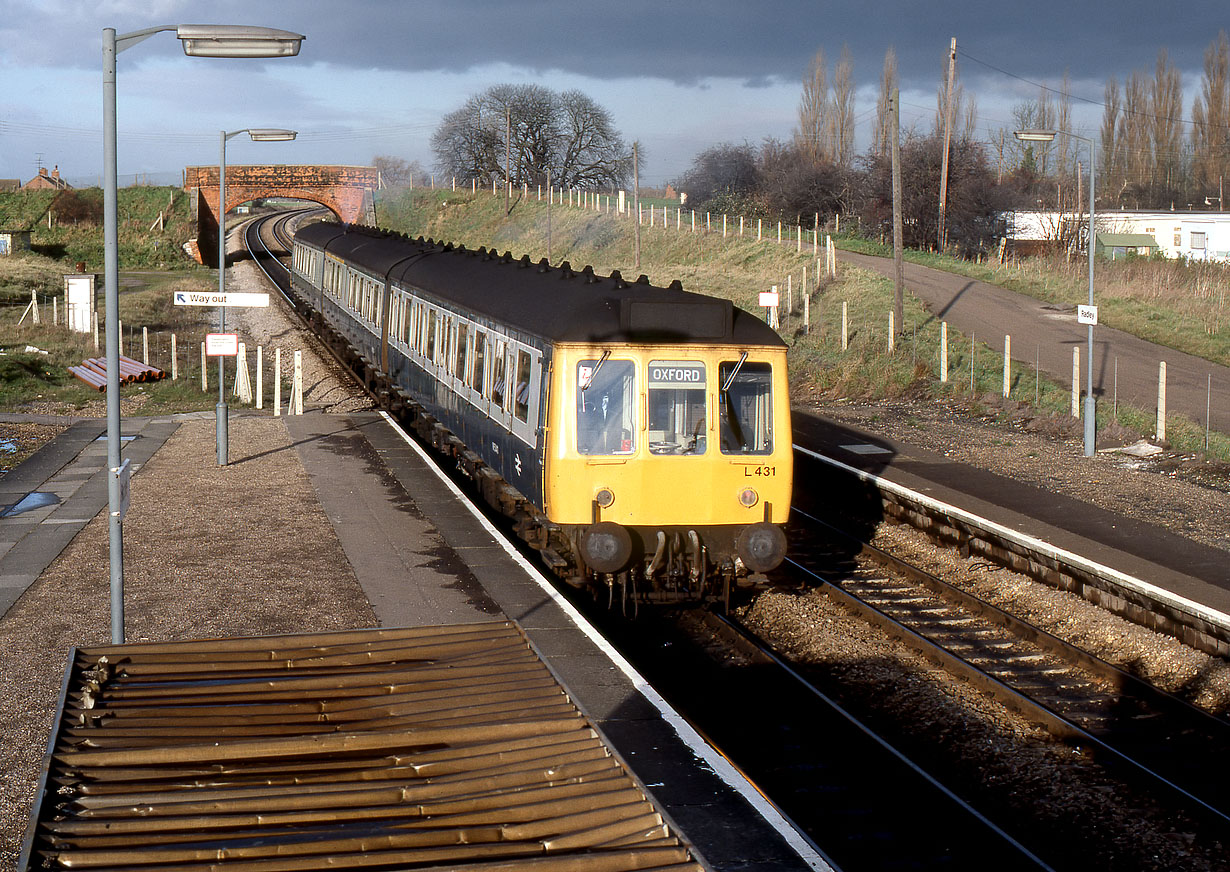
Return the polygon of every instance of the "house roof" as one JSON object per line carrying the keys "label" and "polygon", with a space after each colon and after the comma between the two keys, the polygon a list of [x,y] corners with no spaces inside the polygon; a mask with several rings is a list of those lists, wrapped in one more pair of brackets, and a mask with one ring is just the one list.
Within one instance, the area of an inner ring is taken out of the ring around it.
{"label": "house roof", "polygon": [[1156,248],[1161,247],[1152,234],[1125,233],[1097,233],[1097,245],[1105,247],[1143,247]]}

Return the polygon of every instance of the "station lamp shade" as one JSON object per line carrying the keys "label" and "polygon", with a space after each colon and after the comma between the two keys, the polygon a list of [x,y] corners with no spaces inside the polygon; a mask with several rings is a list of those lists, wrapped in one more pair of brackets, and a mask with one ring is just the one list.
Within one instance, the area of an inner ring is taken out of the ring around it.
{"label": "station lamp shade", "polygon": [[1015,138],[1022,141],[1029,141],[1046,142],[1053,141],[1058,131],[1053,130],[1039,129],[1027,129],[1023,130],[1014,131]]}
{"label": "station lamp shade", "polygon": [[294,140],[297,136],[297,131],[284,129],[262,128],[264,129],[249,129],[248,133],[252,141],[285,141]]}
{"label": "station lamp shade", "polygon": [[237,25],[178,25],[175,30],[186,55],[197,57],[236,58],[290,57],[298,54],[304,35],[272,28]]}

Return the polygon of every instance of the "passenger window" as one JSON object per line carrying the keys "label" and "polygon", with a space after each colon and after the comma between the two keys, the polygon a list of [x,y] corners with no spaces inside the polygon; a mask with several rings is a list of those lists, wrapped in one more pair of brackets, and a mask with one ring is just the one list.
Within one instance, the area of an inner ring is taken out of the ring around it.
{"label": "passenger window", "polygon": [[719,370],[719,395],[718,400],[719,436],[722,454],[769,454],[773,449],[771,378],[772,370],[768,363],[753,363],[742,360],[721,363]]}
{"label": "passenger window", "polygon": [[706,452],[706,369],[704,363],[693,361],[651,361],[648,368],[649,450],[651,454],[668,455],[700,455]]}
{"label": "passenger window", "polygon": [[458,379],[464,382],[466,358],[468,343],[468,325],[464,324],[459,324],[457,328],[457,338],[456,342],[453,372]]}
{"label": "passenger window", "polygon": [[486,341],[486,334],[480,331],[476,331],[474,337],[474,359],[471,386],[481,397],[483,393],[486,361],[485,357]]}
{"label": "passenger window", "polygon": [[516,392],[514,396],[514,414],[517,419],[523,422],[528,422],[530,393],[531,387],[531,368],[532,360],[529,353],[519,349],[517,353],[516,376]]}
{"label": "passenger window", "polygon": [[490,401],[499,409],[504,409],[505,387],[507,378],[506,374],[505,345],[504,341],[496,341],[492,362],[492,375],[489,396]]}
{"label": "passenger window", "polygon": [[636,391],[634,362],[630,361],[619,361],[603,358],[578,361],[576,382],[577,412],[577,452],[588,455],[611,455],[630,454],[635,450],[634,431],[634,415]]}

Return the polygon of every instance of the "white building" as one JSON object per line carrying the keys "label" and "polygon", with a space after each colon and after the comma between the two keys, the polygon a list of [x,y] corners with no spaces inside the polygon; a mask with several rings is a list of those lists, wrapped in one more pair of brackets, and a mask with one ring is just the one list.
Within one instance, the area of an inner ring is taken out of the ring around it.
{"label": "white building", "polygon": [[[1169,257],[1184,257],[1196,260],[1230,260],[1230,212],[1141,211],[1109,210],[1095,213],[1095,230],[1100,234],[1145,234],[1153,237],[1161,254]],[[1047,211],[1018,211],[1007,215],[1007,237],[1012,244],[1025,249],[1032,243],[1053,243],[1060,238],[1060,229],[1087,227],[1087,213]],[[1080,246],[1083,251],[1085,233],[1079,232]]]}

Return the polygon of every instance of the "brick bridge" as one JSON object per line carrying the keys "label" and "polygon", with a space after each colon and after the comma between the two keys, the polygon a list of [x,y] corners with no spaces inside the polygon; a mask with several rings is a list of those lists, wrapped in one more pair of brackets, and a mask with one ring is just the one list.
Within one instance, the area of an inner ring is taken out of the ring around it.
{"label": "brick bridge", "polygon": [[[226,171],[226,211],[257,198],[294,198],[312,201],[327,207],[342,221],[348,223],[374,223],[372,192],[377,184],[377,172],[374,167],[301,165],[244,165],[232,166],[228,164]],[[199,234],[189,244],[198,263],[217,264],[218,204],[219,190],[217,166],[186,167],[184,187],[190,196]]]}

